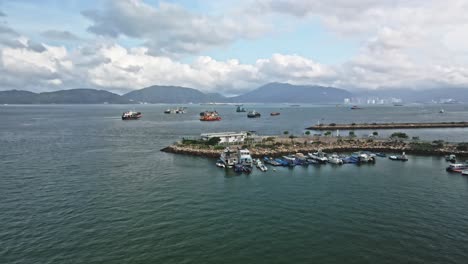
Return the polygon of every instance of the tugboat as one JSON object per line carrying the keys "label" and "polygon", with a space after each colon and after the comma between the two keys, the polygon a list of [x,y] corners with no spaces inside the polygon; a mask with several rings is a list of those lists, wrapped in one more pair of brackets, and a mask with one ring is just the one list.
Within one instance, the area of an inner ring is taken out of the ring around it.
{"label": "tugboat", "polygon": [[200,121],[220,121],[221,119],[221,118],[216,111],[206,111],[201,113],[200,114]]}
{"label": "tugboat", "polygon": [[141,112],[129,111],[125,112],[124,112],[121,117],[123,121],[124,120],[136,120],[142,117],[142,116]]}
{"label": "tugboat", "polygon": [[251,111],[247,114],[248,119],[249,118],[257,118],[261,117],[261,114],[260,113],[255,111],[255,110]]}
{"label": "tugboat", "polygon": [[244,105],[237,105],[236,112],[246,112],[246,109],[242,106]]}

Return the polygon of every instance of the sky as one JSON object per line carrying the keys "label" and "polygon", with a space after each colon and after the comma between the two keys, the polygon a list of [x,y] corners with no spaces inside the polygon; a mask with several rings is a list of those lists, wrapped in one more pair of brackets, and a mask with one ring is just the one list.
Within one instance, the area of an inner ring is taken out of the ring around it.
{"label": "sky", "polygon": [[350,90],[367,89],[425,89],[445,87],[468,88],[468,0],[462,0],[275,0],[240,0],[236,1],[182,0],[61,0],[0,0],[0,90],[20,89],[37,92],[77,88],[95,88],[121,93],[153,85],[172,85],[196,88],[204,92],[217,92],[227,95],[240,94],[270,82],[331,86]]}

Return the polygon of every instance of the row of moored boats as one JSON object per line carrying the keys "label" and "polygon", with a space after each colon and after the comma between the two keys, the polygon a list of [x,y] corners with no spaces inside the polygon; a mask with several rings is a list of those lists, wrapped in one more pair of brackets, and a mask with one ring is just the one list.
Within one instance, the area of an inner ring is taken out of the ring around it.
{"label": "row of moored boats", "polygon": [[[250,154],[249,150],[240,148],[234,149],[228,147],[224,149],[216,163],[217,167],[228,168],[232,168],[239,173],[250,173],[255,166],[262,171],[266,171],[269,169],[265,165],[290,167],[299,166],[317,165],[329,163],[334,165],[351,164],[370,164],[375,163],[377,157],[386,157],[386,154],[382,153],[374,153],[363,151],[355,152],[350,155],[339,155],[336,153],[328,154],[320,150],[316,152],[304,154],[302,153],[298,153],[291,155],[287,155],[277,158],[265,156],[263,159],[253,159]],[[399,156],[389,156],[389,159],[394,160],[407,161],[408,159],[404,153]]]}

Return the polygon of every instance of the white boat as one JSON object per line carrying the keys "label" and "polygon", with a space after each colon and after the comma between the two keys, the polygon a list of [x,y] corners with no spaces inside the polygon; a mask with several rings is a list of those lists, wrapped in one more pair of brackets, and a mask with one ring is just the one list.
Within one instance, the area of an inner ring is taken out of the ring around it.
{"label": "white boat", "polygon": [[444,109],[440,109],[439,113],[445,113],[445,110]]}
{"label": "white boat", "polygon": [[220,160],[221,162],[225,164],[225,166],[229,167],[233,167],[234,165],[238,163],[237,155],[237,151],[233,151],[228,147],[224,149],[225,150],[221,153]]}
{"label": "white boat", "polygon": [[217,163],[216,161],[216,166],[221,168],[225,168],[226,166],[223,162],[219,161]]}
{"label": "white boat", "polygon": [[319,162],[324,163],[328,162],[328,158],[327,158],[325,153],[322,152],[322,150],[318,150],[317,152],[313,153],[308,153],[308,155],[310,158]]}
{"label": "white boat", "polygon": [[248,149],[239,149],[238,152],[238,157],[237,162],[242,165],[251,167],[253,166],[253,162],[252,158]]}
{"label": "white boat", "polygon": [[328,158],[328,162],[334,164],[339,165],[343,164],[343,160],[335,153],[333,154]]}
{"label": "white boat", "polygon": [[408,161],[408,159],[404,151],[402,154],[402,155],[397,156],[395,155],[389,156],[390,161],[391,160],[404,161]]}
{"label": "white boat", "polygon": [[260,160],[259,158],[256,162],[256,164],[257,168],[261,170],[262,172],[266,172],[268,169]]}
{"label": "white boat", "polygon": [[468,170],[463,170],[462,173],[462,175],[468,176]]}

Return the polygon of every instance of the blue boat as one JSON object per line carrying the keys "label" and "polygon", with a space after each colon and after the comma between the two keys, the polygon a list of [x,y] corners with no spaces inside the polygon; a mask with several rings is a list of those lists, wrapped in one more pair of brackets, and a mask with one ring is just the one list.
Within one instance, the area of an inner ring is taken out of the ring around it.
{"label": "blue boat", "polygon": [[268,157],[264,157],[264,159],[263,157],[264,163],[269,164],[273,166],[281,166],[281,164],[276,161],[272,158]]}
{"label": "blue boat", "polygon": [[289,163],[286,161],[280,158],[275,159],[276,163],[277,162],[282,166],[289,166]]}

